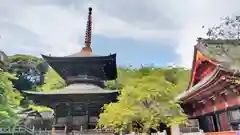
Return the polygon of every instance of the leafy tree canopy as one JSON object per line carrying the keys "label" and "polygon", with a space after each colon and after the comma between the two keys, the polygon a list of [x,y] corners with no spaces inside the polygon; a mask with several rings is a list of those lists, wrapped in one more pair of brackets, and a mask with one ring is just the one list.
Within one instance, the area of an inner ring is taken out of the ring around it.
{"label": "leafy tree canopy", "polygon": [[39,64],[42,62],[42,59],[34,56],[21,54],[15,54],[17,55],[9,56],[8,57],[8,61],[11,62],[27,61],[31,61],[36,63]]}
{"label": "leafy tree canopy", "polygon": [[[26,55],[19,54],[8,57],[8,63],[9,67],[7,71],[10,72],[4,72],[0,68],[0,103],[1,101],[0,110],[0,126],[13,126],[19,120],[15,112],[16,108],[20,107],[20,101],[23,108],[24,107],[29,107],[40,112],[43,111],[53,111],[49,108],[40,106],[33,105],[35,104],[30,103],[26,100],[22,100],[23,98],[19,92],[19,91],[14,88],[19,88],[25,90],[31,89],[41,91],[51,90],[61,88],[65,86],[64,80],[52,69],[47,70],[46,65],[42,60],[36,57]],[[40,83],[36,80],[42,81],[43,77],[45,79],[45,83]],[[48,72],[45,74],[46,71]]]}
{"label": "leafy tree canopy", "polygon": [[18,120],[18,118],[15,112],[14,111],[20,104],[20,102],[22,98],[21,94],[15,89],[14,89],[11,81],[9,80],[12,79],[16,79],[14,76],[6,72],[4,72],[0,69],[0,106],[0,126],[12,126],[16,124]]}
{"label": "leafy tree canopy", "polygon": [[174,123],[181,123],[186,120],[186,116],[181,111],[181,107],[174,101],[175,97],[185,89],[188,81],[189,71],[179,68],[173,68],[165,69],[159,68],[145,67],[138,69],[119,69],[120,74],[119,77],[119,82],[123,84],[123,88],[118,98],[118,102],[109,104],[104,106],[104,112],[100,115],[99,126],[103,126],[105,128],[112,128],[117,129],[128,128],[132,129],[133,123],[140,125],[143,130],[150,128],[156,128],[160,123],[164,123],[170,125]]}
{"label": "leafy tree canopy", "polygon": [[40,58],[33,56],[29,55],[17,54],[16,55],[10,56],[8,56],[8,72],[15,74],[18,79],[13,81],[15,88],[17,88],[19,90],[33,90],[38,86],[43,84],[44,80],[44,74],[47,72],[48,66],[49,65]]}

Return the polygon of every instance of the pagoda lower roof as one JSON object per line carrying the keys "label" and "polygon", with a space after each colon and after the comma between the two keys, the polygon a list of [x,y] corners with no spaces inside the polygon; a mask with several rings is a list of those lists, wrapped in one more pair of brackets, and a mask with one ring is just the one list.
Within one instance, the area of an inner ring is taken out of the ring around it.
{"label": "pagoda lower roof", "polygon": [[106,94],[115,93],[119,91],[117,90],[106,90],[99,87],[95,85],[89,84],[72,84],[64,88],[58,90],[46,91],[42,92],[30,91],[24,91],[24,93],[34,95],[64,95],[81,94],[79,95],[84,94]]}

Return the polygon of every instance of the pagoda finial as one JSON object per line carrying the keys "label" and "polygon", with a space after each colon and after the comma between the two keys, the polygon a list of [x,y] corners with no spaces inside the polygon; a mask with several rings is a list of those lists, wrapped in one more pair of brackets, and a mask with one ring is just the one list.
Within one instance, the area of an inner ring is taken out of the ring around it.
{"label": "pagoda finial", "polygon": [[88,18],[86,29],[85,38],[85,45],[88,47],[90,47],[91,43],[91,39],[92,29],[92,15],[91,17],[92,13],[92,9],[93,8],[89,7]]}
{"label": "pagoda finial", "polygon": [[92,13],[92,8],[90,7],[89,6],[88,19],[86,27],[85,40],[85,47],[82,48],[82,52],[84,53],[88,53],[92,52],[91,45],[91,41],[92,27],[92,15],[91,17]]}

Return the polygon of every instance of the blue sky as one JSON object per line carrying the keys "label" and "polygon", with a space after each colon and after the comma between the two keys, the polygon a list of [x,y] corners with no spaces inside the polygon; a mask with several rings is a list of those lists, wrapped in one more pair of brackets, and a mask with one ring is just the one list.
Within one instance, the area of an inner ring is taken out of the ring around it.
{"label": "blue sky", "polygon": [[178,54],[174,53],[172,50],[174,46],[172,45],[175,43],[172,43],[165,41],[159,43],[159,42],[144,41],[140,41],[129,38],[121,38],[115,39],[107,38],[100,36],[96,35],[93,39],[93,51],[97,54],[103,55],[107,55],[110,53],[117,53],[117,61],[118,65],[122,66],[126,66],[131,65],[135,67],[137,67],[141,66],[141,64],[145,65],[164,66],[170,65],[175,62],[175,63],[179,61],[178,58]]}
{"label": "blue sky", "polygon": [[[170,0],[166,1],[162,0],[127,0],[116,1],[112,0],[34,0],[0,0],[0,50],[4,51],[9,55],[20,53],[38,56],[42,53],[58,56],[65,56],[80,51],[83,45],[88,8],[90,5],[93,9],[93,37],[92,48],[95,54],[104,55],[116,52],[118,65],[126,66],[131,65],[138,67],[142,64],[152,64],[156,66],[168,66],[174,63],[175,65],[187,67],[191,67],[193,52],[193,45],[195,45],[197,37],[204,37],[207,27],[210,27],[218,23],[221,17],[234,14],[239,15],[240,11],[239,7],[240,1],[236,0]],[[201,27],[205,25],[205,30]]]}

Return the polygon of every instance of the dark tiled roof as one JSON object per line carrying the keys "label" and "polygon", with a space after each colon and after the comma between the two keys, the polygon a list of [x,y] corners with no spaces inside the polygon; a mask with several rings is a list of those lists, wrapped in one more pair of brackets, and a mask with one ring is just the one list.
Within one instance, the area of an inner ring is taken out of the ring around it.
{"label": "dark tiled roof", "polygon": [[240,70],[240,62],[239,64],[240,58],[240,41],[234,40],[216,40],[204,39],[199,42],[201,43],[197,45],[197,49],[206,56],[215,61],[222,67],[230,71],[233,71]]}
{"label": "dark tiled roof", "polygon": [[76,52],[78,53],[74,53],[74,54],[62,57],[51,56],[43,55],[42,53],[42,57],[46,60],[48,61],[51,60],[67,60],[72,59],[76,60],[77,59],[86,60],[84,59],[88,60],[86,59],[91,60],[100,60],[100,59],[104,60],[108,60],[112,59],[116,57],[116,53],[105,56],[94,55],[94,54],[87,56],[82,55],[81,52]]}
{"label": "dark tiled roof", "polygon": [[75,56],[77,57],[54,57],[42,55],[42,56],[53,69],[66,81],[70,81],[66,79],[70,76],[74,76],[83,75],[93,76],[102,80],[115,80],[117,77],[116,57],[116,54],[110,54],[112,55],[104,56],[93,56],[81,57]]}
{"label": "dark tiled roof", "polygon": [[60,95],[77,94],[95,94],[114,93],[119,91],[117,90],[106,90],[94,85],[90,84],[72,84],[62,89],[49,91],[43,92],[29,91],[25,91],[23,92],[27,94],[40,95]]}

